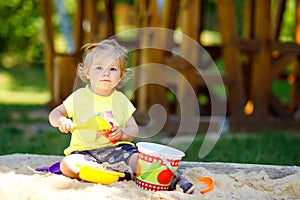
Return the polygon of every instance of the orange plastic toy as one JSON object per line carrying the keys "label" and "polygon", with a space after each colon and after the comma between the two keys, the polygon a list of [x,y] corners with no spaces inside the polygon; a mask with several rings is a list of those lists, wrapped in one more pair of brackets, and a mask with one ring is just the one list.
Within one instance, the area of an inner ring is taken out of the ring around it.
{"label": "orange plastic toy", "polygon": [[200,193],[203,194],[208,192],[212,190],[213,190],[214,186],[214,182],[212,178],[208,177],[202,177],[194,181],[195,183],[200,182],[204,182],[207,186],[207,188],[203,190],[200,190]]}

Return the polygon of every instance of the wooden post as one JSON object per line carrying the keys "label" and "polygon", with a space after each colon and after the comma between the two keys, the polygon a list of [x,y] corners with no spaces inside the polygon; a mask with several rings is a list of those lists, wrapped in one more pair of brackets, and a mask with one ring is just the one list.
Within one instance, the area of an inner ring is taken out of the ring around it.
{"label": "wooden post", "polygon": [[105,5],[106,9],[105,10],[106,22],[105,26],[106,24],[106,37],[110,37],[114,35],[115,34],[115,30],[114,13],[113,15],[114,11],[114,1],[112,0],[105,0]]}
{"label": "wooden post", "polygon": [[[164,41],[161,37],[161,33],[156,31],[152,32],[144,31],[146,32],[141,33],[140,42],[141,46],[140,53],[140,64],[154,63],[163,64],[163,51],[158,49],[147,49],[143,47],[150,46],[158,46],[155,44],[159,44]],[[159,104],[163,106],[167,110],[166,88],[158,85],[147,85],[139,89],[138,96],[138,110],[143,113],[145,113],[149,107],[154,104]],[[139,1],[137,7],[140,11],[139,14],[140,18],[138,22],[140,27],[160,27],[161,25],[160,20],[158,16],[158,12],[156,2],[156,0],[150,0],[148,1]],[[161,83],[165,80],[164,77],[164,70],[159,68],[154,65],[150,68],[145,68],[138,76],[146,80],[157,80],[157,82]]]}
{"label": "wooden post", "polygon": [[[179,9],[179,0],[166,0],[162,15],[162,20],[161,27],[164,28],[168,29],[164,32],[161,33],[161,41],[163,45],[161,45],[167,49],[171,49],[174,45],[173,35],[169,35],[173,32],[169,31],[170,28],[171,30],[175,30],[177,23],[176,25]],[[171,52],[165,52],[164,55],[164,57],[168,55],[171,55]]]}
{"label": "wooden post", "polygon": [[179,0],[166,0],[163,13],[163,18],[162,27],[164,28],[168,28],[174,30],[176,28],[176,24],[179,10]]}
{"label": "wooden post", "polygon": [[[185,60],[186,59],[192,63],[190,64],[195,66],[189,66],[185,72],[183,72],[184,77],[187,79],[192,88],[196,91],[197,81],[199,75],[197,71],[196,71],[194,67],[199,67],[199,59],[200,55],[196,44],[199,44],[201,20],[200,21],[201,11],[201,0],[182,0],[182,31],[185,35],[182,40],[180,47],[181,54]],[[193,101],[191,96],[187,92],[187,86],[184,80],[178,79],[177,83],[178,87],[178,93],[179,101],[185,103],[181,107],[177,112],[181,114],[184,118],[188,118],[188,120],[195,120],[196,115],[197,111],[195,110],[198,109],[198,105],[193,105]],[[191,43],[191,39],[194,41]]]}
{"label": "wooden post", "polygon": [[254,8],[253,0],[245,0],[244,10],[243,21],[243,38],[247,40],[251,38],[253,34],[253,18]]}
{"label": "wooden post", "polygon": [[71,93],[74,83],[78,59],[78,51],[82,45],[83,39],[83,32],[81,28],[83,17],[82,10],[82,6],[83,0],[78,0],[77,2],[78,12],[76,12],[75,21],[76,22],[74,30],[75,38],[75,53],[70,55],[56,53],[54,47],[54,28],[52,20],[53,8],[53,2],[50,0],[42,0],[40,5],[43,17],[45,21],[45,31],[46,35],[45,48],[45,65],[47,80],[51,93],[51,100],[48,104],[49,107],[53,107],[57,105],[67,96]]}
{"label": "wooden post", "polygon": [[48,106],[53,107],[55,103],[52,101],[54,101],[53,96],[54,92],[53,81],[53,69],[52,71],[54,52],[54,29],[52,25],[52,16],[53,8],[51,0],[42,0],[40,4],[40,9],[43,16],[45,28],[44,33],[46,37],[45,36],[44,47],[45,67],[46,77],[47,83],[50,90],[51,95],[51,99]]}
{"label": "wooden post", "polygon": [[[241,38],[245,41],[250,41],[253,37],[253,28],[254,20],[253,16],[254,12],[254,1],[252,0],[246,0],[245,3],[243,11],[243,38]],[[250,91],[251,73],[251,68],[253,59],[253,55],[248,53],[248,54],[245,55],[245,58],[241,64],[241,67],[243,67],[243,75],[245,86],[245,93],[247,101],[249,100]]]}
{"label": "wooden post", "polygon": [[270,94],[270,74],[271,54],[269,49],[269,45],[271,41],[271,16],[270,14],[271,4],[270,0],[263,0],[265,1],[256,0],[255,3],[254,28],[254,37],[258,40],[259,44],[259,48],[254,54],[251,79],[251,97],[253,101],[254,105],[254,109],[253,118],[258,121],[262,122],[261,119],[265,119],[268,115],[268,106]]}
{"label": "wooden post", "polygon": [[244,87],[245,83],[244,82],[242,70],[239,60],[240,53],[237,45],[238,41],[237,29],[236,20],[234,12],[234,4],[233,0],[217,0],[217,6],[218,18],[219,26],[222,37],[222,53],[224,61],[224,65],[226,72],[226,74],[230,81],[229,90],[229,111],[231,122],[236,120],[237,121],[241,120],[244,115],[244,111],[243,111],[246,100]]}
{"label": "wooden post", "polygon": [[85,12],[84,12],[86,16],[88,22],[90,26],[90,29],[88,33],[88,38],[89,42],[96,42],[99,40],[98,31],[98,27],[99,19],[98,21],[99,15],[97,7],[97,4],[98,0],[85,0]]}
{"label": "wooden post", "polygon": [[76,74],[76,70],[78,62],[78,61],[74,55],[62,54],[57,54],[54,56],[52,70],[54,75],[53,82],[54,91],[53,96],[54,99],[57,104],[61,103],[73,90]]}
{"label": "wooden post", "polygon": [[275,13],[273,26],[272,33],[272,39],[276,41],[277,41],[280,33],[283,16],[283,13],[285,9],[286,1],[287,0],[279,0],[277,3],[276,7],[276,11]]}
{"label": "wooden post", "polygon": [[[299,94],[300,88],[300,56],[298,53],[298,57],[294,66],[293,73],[295,77],[295,82],[292,87],[292,95],[293,93],[292,100],[293,98],[292,105],[293,109],[297,109],[295,116],[299,121],[300,117],[300,92]],[[300,45],[300,0],[296,0],[296,19],[295,36],[295,40],[296,44]]]}
{"label": "wooden post", "polygon": [[75,52],[79,51],[83,44],[84,40],[84,33],[82,27],[83,20],[84,16],[84,4],[83,0],[77,0],[77,11],[74,16],[74,29],[73,34],[74,36]]}

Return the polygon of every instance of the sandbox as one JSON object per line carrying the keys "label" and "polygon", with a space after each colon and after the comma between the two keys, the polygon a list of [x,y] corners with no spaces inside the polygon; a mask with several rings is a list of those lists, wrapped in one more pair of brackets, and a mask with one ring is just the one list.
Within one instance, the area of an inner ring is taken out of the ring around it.
{"label": "sandbox", "polygon": [[187,194],[177,191],[149,191],[139,188],[134,181],[123,181],[108,185],[95,184],[68,178],[62,175],[34,171],[36,167],[48,166],[60,160],[62,156],[23,154],[12,154],[0,156],[0,199],[29,199],[36,200],[45,199],[70,199],[74,200],[79,199],[161,199],[251,199],[300,199],[300,167],[296,166],[283,166],[223,163],[181,162],[179,166],[187,180],[194,181],[197,177],[208,176],[214,179],[214,189],[204,194],[199,194],[197,186],[194,194]]}

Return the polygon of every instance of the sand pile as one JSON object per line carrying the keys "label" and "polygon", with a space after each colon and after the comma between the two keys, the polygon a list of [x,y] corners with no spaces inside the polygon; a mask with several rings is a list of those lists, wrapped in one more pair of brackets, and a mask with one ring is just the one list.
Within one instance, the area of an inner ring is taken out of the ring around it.
{"label": "sand pile", "polygon": [[288,167],[289,173],[280,176],[280,170],[285,167],[277,168],[275,172],[279,176],[274,176],[270,175],[269,171],[264,169],[251,171],[248,165],[243,170],[243,165],[239,165],[239,168],[228,168],[229,164],[224,170],[219,166],[225,166],[222,164],[211,164],[211,166],[218,166],[218,170],[211,168],[206,165],[201,166],[197,165],[190,165],[186,162],[182,162],[184,174],[190,181],[202,176],[209,176],[213,178],[215,182],[215,187],[212,191],[202,195],[198,191],[198,187],[193,194],[185,194],[178,191],[172,191],[152,192],[141,189],[132,181],[118,182],[107,186],[99,184],[93,184],[68,178],[62,175],[58,175],[49,173],[35,171],[34,169],[38,167],[49,166],[63,158],[59,156],[36,155],[28,154],[14,154],[8,155],[0,156],[0,199],[19,199],[29,199],[33,200],[50,199],[70,199],[74,200],[79,199],[142,199],[183,199],[260,199],[300,199],[300,167]]}

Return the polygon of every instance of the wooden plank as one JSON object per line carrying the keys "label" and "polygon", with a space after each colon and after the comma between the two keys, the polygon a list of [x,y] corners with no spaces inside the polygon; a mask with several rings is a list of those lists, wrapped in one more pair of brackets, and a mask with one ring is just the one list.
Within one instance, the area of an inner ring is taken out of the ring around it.
{"label": "wooden plank", "polygon": [[115,35],[115,28],[114,13],[113,15],[114,9],[114,1],[112,0],[105,0],[105,4],[106,10],[105,8],[106,22],[106,28],[107,26],[106,34],[106,38],[110,37],[114,35]]}
{"label": "wooden plank", "polygon": [[[300,118],[300,92],[299,94],[300,88],[300,60],[298,55],[298,59],[295,62],[293,68],[293,72],[292,72],[295,79],[295,81],[292,85],[291,92],[292,90],[291,103],[291,109],[295,110],[294,115],[297,120],[299,120]],[[296,44],[300,45],[300,0],[296,0],[296,14],[295,19],[296,17],[295,30],[295,40]]]}
{"label": "wooden plank", "polygon": [[[45,65],[47,78],[51,93],[52,98],[48,105],[49,107],[53,107],[57,105],[73,91],[73,87],[75,78],[77,64],[79,60],[78,55],[79,50],[83,42],[83,32],[81,28],[83,17],[83,12],[82,7],[83,0],[78,0],[77,3],[78,12],[76,12],[75,17],[75,26],[74,30],[75,38],[74,36],[75,48],[75,53],[70,55],[64,54],[59,54],[55,52],[54,45],[54,26],[52,20],[53,5],[51,0],[42,0],[41,3],[41,7],[45,23],[46,30],[45,55],[46,60]],[[64,58],[69,57],[66,59]]]}
{"label": "wooden plank", "polygon": [[60,104],[66,97],[70,95],[73,90],[73,88],[75,81],[77,65],[78,61],[74,55],[62,54],[55,54],[53,58],[53,64],[52,68],[54,76],[53,79],[53,86],[54,88],[53,99],[56,104]]}
{"label": "wooden plank", "polygon": [[237,28],[234,11],[234,4],[233,0],[218,0],[217,5],[218,19],[220,31],[222,35],[222,53],[224,61],[224,68],[225,66],[227,76],[231,79],[233,84],[229,85],[229,112],[231,117],[234,118],[239,119],[244,116],[243,108],[246,101],[246,95],[244,89],[244,85],[245,85],[243,77],[242,69],[239,61],[239,57],[240,53],[238,48],[236,46],[232,45],[238,41]]}
{"label": "wooden plank", "polygon": [[[166,49],[167,49],[171,50],[174,46],[174,36],[172,31],[169,30],[175,30],[177,25],[177,20],[179,13],[179,0],[166,0],[165,3],[162,15],[162,20],[161,27],[166,29],[165,31],[161,30],[161,36],[159,36],[163,39],[161,41],[163,45],[162,46]],[[170,52],[164,52],[164,58],[172,56],[172,53]]]}
{"label": "wooden plank", "polygon": [[270,45],[270,51],[278,51],[283,54],[298,54],[300,51],[300,42],[299,44],[291,42],[280,43],[278,42],[271,42]]}
{"label": "wooden plank", "polygon": [[82,24],[84,16],[84,0],[77,0],[77,5],[76,3],[77,9],[76,13],[75,11],[74,20],[74,27],[73,31],[74,39],[75,52],[78,52],[83,45],[84,41],[84,33],[82,28]]}
{"label": "wooden plank", "polygon": [[251,38],[253,34],[253,21],[254,5],[253,0],[245,0],[244,10],[243,17],[243,38],[247,40]]}
{"label": "wooden plank", "polygon": [[[157,31],[146,31],[144,32],[140,32],[140,42],[141,46],[140,53],[140,64],[155,63],[163,63],[163,51],[156,49],[147,49],[143,47],[159,46],[164,40],[161,36],[161,32]],[[163,106],[167,110],[166,88],[158,85],[149,84],[140,88],[138,92],[137,107],[140,112],[146,113],[150,106],[154,104],[159,104]],[[161,25],[156,4],[156,0],[151,0],[147,1],[138,1],[138,8],[140,19],[138,21],[140,27],[160,27]],[[149,80],[155,80],[159,83],[161,83],[165,80],[164,77],[164,70],[154,65],[150,68],[144,68],[138,76],[142,77],[146,82]]]}
{"label": "wooden plank", "polygon": [[270,77],[271,81],[277,78],[282,74],[284,70],[287,66],[287,65],[291,63],[296,59],[296,55],[290,54],[286,55],[284,55],[279,57],[275,60],[273,59],[271,63],[272,68],[271,72],[270,70],[271,75]]}
{"label": "wooden plank", "polygon": [[[231,85],[233,80],[228,77],[228,74],[223,74],[221,75],[223,83],[218,77],[220,76],[218,74],[211,72],[207,72],[207,73],[203,70],[201,74],[195,71],[194,73],[196,74],[194,77],[197,84],[203,86],[209,83],[213,85],[218,84],[223,84],[224,81],[225,85]],[[171,58],[166,58],[163,63],[173,68],[179,72],[182,73],[184,73],[190,66],[191,68],[190,63],[188,63],[185,59],[184,61],[181,57],[175,56]],[[206,84],[204,80],[203,77],[204,76],[207,82]]]}
{"label": "wooden plank", "polygon": [[[220,85],[224,84],[227,85],[231,85],[232,83],[232,79],[225,74],[221,75],[222,79],[221,81],[220,78],[219,74],[209,73],[202,73],[202,74],[197,76],[197,81],[200,86]],[[205,76],[205,80],[204,78]]]}
{"label": "wooden plank", "polygon": [[[137,27],[146,27],[148,23],[148,19],[146,14],[147,12],[148,6],[147,8],[146,0],[135,1],[135,11],[137,15],[136,21]],[[145,113],[147,109],[147,88],[144,86],[137,91],[137,96],[136,100],[137,104],[137,111],[140,115],[141,114]],[[143,33],[139,33],[138,39],[141,46],[144,46],[147,42],[147,35]],[[139,63],[141,63],[146,62],[143,60],[145,54],[142,49],[137,52],[138,56],[139,60],[138,58]],[[144,71],[143,71],[138,74],[137,73],[137,78],[136,80],[137,82],[145,78],[146,74]]]}
{"label": "wooden plank", "polygon": [[[249,92],[251,75],[250,70],[251,72],[252,59],[253,61],[251,51],[256,51],[258,45],[256,40],[251,38],[253,38],[253,32],[254,26],[253,28],[254,20],[253,16],[254,14],[254,1],[252,0],[245,0],[244,2],[243,15],[243,38],[238,41],[238,47],[241,52],[243,52],[243,56],[245,56],[241,65],[243,69],[243,72],[242,72],[245,84],[245,93],[247,100],[249,97]],[[248,49],[251,48],[250,50]]]}
{"label": "wooden plank", "polygon": [[270,0],[260,1],[261,0],[256,0],[255,5],[255,17],[254,32],[254,36],[259,40],[260,44],[258,51],[254,54],[253,61],[251,79],[251,92],[250,97],[254,104],[254,111],[252,117],[258,120],[262,119],[267,117],[269,113],[268,110],[268,105],[270,90],[270,73],[271,55],[268,46],[271,40],[271,35],[270,31],[271,27],[271,17],[270,12],[271,4]]}
{"label": "wooden plank", "polygon": [[190,65],[191,64],[187,62],[187,61],[183,59],[179,56],[175,56],[169,57],[169,56],[164,59],[164,64],[173,68],[179,72],[183,73],[183,72],[187,70]]}
{"label": "wooden plank", "polygon": [[[179,7],[179,0],[166,0],[161,14],[158,9],[156,0],[149,0],[147,6],[147,26],[154,27],[158,27],[167,28],[165,32],[163,29],[153,31],[151,37],[148,34],[147,42],[149,44],[153,43],[153,46],[159,46],[164,49],[171,49],[173,44],[173,35],[170,35],[170,31],[167,29],[174,29],[176,25],[176,21]],[[166,94],[166,88],[162,86],[156,85],[148,85],[147,88],[147,105],[160,104],[165,108],[168,113],[169,111],[169,105],[167,101]],[[158,63],[162,64],[166,54],[170,54],[170,52],[165,52],[161,50],[157,49],[143,49],[142,52],[144,55],[142,63]],[[165,72],[162,65],[161,67],[152,65],[151,71],[146,72],[147,79],[151,80],[155,80],[159,83],[164,84],[166,77]]]}
{"label": "wooden plank", "polygon": [[[200,25],[201,19],[200,21],[201,11],[200,7],[202,2],[198,0],[182,0],[182,30],[183,34],[184,34],[190,38],[183,37],[180,46],[181,56],[185,59],[189,61],[193,66],[188,65],[188,68],[182,73],[188,81],[188,84],[195,90],[198,84],[196,80],[197,74],[193,68],[198,66],[199,60],[199,53],[196,44],[199,44],[200,30]],[[180,113],[182,118],[192,121],[192,117],[194,119],[198,112],[198,105],[194,105],[193,100],[191,97],[187,88],[186,79],[180,78],[177,83],[177,89],[179,102],[185,102],[177,108],[177,113]]]}
{"label": "wooden plank", "polygon": [[166,0],[163,13],[162,26],[164,28],[168,28],[174,30],[176,28],[177,22],[177,18],[179,14],[179,6],[180,0]]}
{"label": "wooden plank", "polygon": [[196,41],[199,41],[200,31],[200,25],[201,19],[200,21],[201,12],[200,14],[201,8],[201,0],[182,0],[182,29],[183,33],[187,35]]}
{"label": "wooden plank", "polygon": [[98,0],[85,0],[84,9],[85,10],[84,12],[86,16],[86,20],[88,21],[90,25],[90,29],[88,33],[87,32],[88,37],[88,41],[90,42],[94,42],[98,40],[99,40],[98,30],[99,18],[99,12],[98,14],[97,4]]}
{"label": "wooden plank", "polygon": [[[300,51],[300,44],[298,44],[291,42],[286,42],[282,43],[275,41],[271,41],[267,44],[265,44],[265,48],[271,52],[277,51],[281,54],[298,54]],[[257,52],[257,49],[260,48],[260,40],[253,38],[249,38],[251,39],[240,39],[232,42],[232,45],[238,47],[240,51],[243,51],[247,53],[253,53]]]}

